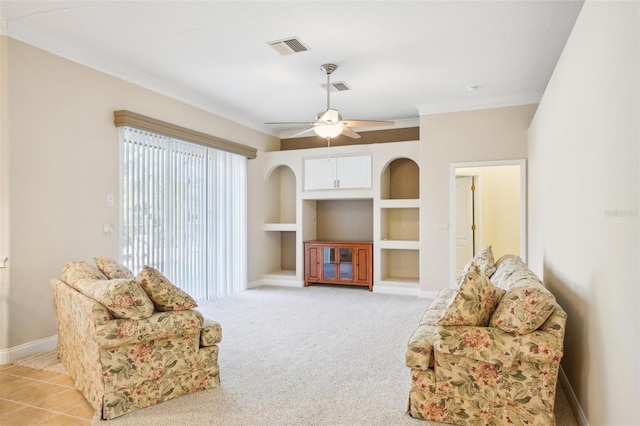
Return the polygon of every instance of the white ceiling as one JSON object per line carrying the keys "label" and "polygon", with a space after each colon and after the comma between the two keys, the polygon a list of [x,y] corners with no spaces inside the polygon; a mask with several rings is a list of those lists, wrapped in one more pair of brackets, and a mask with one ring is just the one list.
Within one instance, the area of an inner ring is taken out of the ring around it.
{"label": "white ceiling", "polygon": [[[531,1],[144,1],[0,1],[1,33],[270,134],[286,136],[292,126],[263,125],[272,121],[310,121],[326,107],[326,94],[320,86],[327,80],[319,65],[333,62],[339,67],[331,76],[332,83],[344,81],[352,90],[331,94],[331,104],[346,119],[392,120],[415,124],[419,114],[534,103],[539,101],[581,8],[582,1],[537,0]],[[311,50],[283,57],[266,43],[297,36]],[[475,91],[467,91],[468,86],[479,86]]]}

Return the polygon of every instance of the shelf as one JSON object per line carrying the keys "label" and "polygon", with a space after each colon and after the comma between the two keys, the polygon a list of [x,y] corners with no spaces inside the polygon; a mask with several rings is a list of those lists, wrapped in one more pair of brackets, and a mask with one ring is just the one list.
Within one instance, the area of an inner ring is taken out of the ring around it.
{"label": "shelf", "polygon": [[373,190],[368,188],[363,189],[354,189],[320,190],[303,192],[300,197],[304,200],[322,200],[345,199],[373,199]]}
{"label": "shelf", "polygon": [[379,201],[379,208],[419,208],[420,204],[420,199],[383,199]]}
{"label": "shelf", "polygon": [[378,246],[382,249],[388,249],[409,250],[419,250],[420,246],[420,242],[417,240],[381,240]]}
{"label": "shelf", "polygon": [[374,287],[374,292],[386,294],[393,294],[419,297],[420,292],[419,285],[419,281],[415,280],[400,278],[389,277],[377,282]]}
{"label": "shelf", "polygon": [[267,231],[296,231],[297,224],[295,223],[265,223],[264,226],[264,230]]}
{"label": "shelf", "polygon": [[280,270],[278,271],[274,271],[264,275],[266,277],[273,278],[271,279],[278,278],[291,279],[296,277],[296,271],[292,270]]}
{"label": "shelf", "polygon": [[413,288],[419,284],[419,280],[413,278],[391,277],[384,277],[380,282],[381,284],[398,286],[401,287]]}
{"label": "shelf", "polygon": [[264,285],[268,285],[290,287],[301,287],[304,285],[304,281],[298,279],[296,275],[296,271],[292,270],[280,270],[278,271],[274,271],[270,273],[264,274],[262,281]]}

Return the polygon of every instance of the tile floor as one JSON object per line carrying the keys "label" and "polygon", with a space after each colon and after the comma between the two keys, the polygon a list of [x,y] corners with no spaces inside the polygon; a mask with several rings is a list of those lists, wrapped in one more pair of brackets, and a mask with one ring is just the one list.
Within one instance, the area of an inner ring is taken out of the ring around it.
{"label": "tile floor", "polygon": [[91,425],[91,420],[94,415],[94,410],[79,391],[74,386],[71,378],[66,375],[9,364],[0,365],[0,426],[43,425],[53,426],[64,425],[72,426],[79,425]]}

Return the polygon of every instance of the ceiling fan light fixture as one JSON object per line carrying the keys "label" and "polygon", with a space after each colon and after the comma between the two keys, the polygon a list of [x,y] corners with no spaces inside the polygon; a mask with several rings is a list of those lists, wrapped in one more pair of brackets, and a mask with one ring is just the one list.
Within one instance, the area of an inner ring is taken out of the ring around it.
{"label": "ceiling fan light fixture", "polygon": [[319,136],[323,138],[332,138],[336,137],[341,134],[343,130],[343,125],[336,123],[325,123],[321,124],[314,125],[313,129],[315,133]]}

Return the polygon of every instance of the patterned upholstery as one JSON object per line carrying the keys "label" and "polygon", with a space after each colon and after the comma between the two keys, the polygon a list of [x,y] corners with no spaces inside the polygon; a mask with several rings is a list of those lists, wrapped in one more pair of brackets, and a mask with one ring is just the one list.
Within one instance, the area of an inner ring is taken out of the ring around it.
{"label": "patterned upholstery", "polygon": [[[567,315],[540,281],[517,256],[505,256],[496,263],[497,269],[491,278],[492,284],[506,291],[496,310],[489,326],[440,326],[436,324],[444,314],[451,300],[457,293],[455,289],[443,289],[423,316],[408,343],[405,355],[405,365],[411,369],[411,386],[407,410],[412,417],[433,421],[461,425],[555,425],[554,408],[557,377],[563,352],[563,341]],[[521,318],[523,310],[513,307],[517,301],[528,302],[524,294],[536,294],[536,301],[545,300],[544,307],[539,302],[535,312],[529,307],[525,321]],[[540,324],[536,330],[530,330],[534,315]],[[503,324],[517,324],[519,327],[504,327]],[[513,312],[516,317],[508,319],[509,312]],[[547,309],[550,302],[554,309]],[[513,297],[509,297],[511,288]]]}
{"label": "patterned upholstery", "polygon": [[147,318],[135,319],[115,319],[107,308],[58,279],[51,279],[58,334],[58,356],[74,380],[76,386],[104,419],[111,419],[141,408],[197,391],[219,386],[218,351],[217,343],[221,341],[221,328],[219,324],[203,318],[200,312],[191,309],[182,311],[156,312]]}

